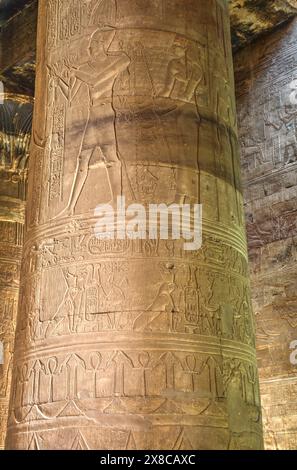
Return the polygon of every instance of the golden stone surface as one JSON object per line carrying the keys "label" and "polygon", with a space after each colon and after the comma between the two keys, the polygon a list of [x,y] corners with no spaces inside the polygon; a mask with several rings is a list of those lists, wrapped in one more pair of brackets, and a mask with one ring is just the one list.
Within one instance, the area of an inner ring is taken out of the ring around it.
{"label": "golden stone surface", "polygon": [[253,41],[267,33],[271,32],[282,24],[297,15],[297,0],[229,0],[230,17],[232,26],[232,34],[233,46],[235,50],[246,46]]}
{"label": "golden stone surface", "polygon": [[[227,3],[223,1],[186,0],[157,2],[145,0],[91,1],[39,0],[39,18],[36,101],[29,177],[27,221],[7,444],[7,449],[262,449],[261,416],[243,213],[236,122],[230,31]],[[203,247],[199,252],[185,252],[180,241],[161,240],[101,241],[94,236],[94,210],[98,203],[114,202],[116,195],[125,195],[128,203],[202,203],[204,208]]]}

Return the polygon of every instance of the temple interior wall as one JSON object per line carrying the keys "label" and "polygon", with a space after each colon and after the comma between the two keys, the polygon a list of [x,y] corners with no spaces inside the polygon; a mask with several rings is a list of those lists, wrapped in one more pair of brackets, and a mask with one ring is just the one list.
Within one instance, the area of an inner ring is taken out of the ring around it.
{"label": "temple interior wall", "polygon": [[266,449],[295,449],[297,444],[297,411],[295,398],[297,387],[297,376],[296,365],[291,364],[290,357],[291,353],[290,344],[297,339],[297,322],[296,318],[297,298],[296,292],[297,282],[297,217],[297,143],[296,139],[297,125],[297,102],[296,98],[297,82],[297,19],[279,30],[257,41],[235,55],[235,75],[239,132],[241,148],[245,203],[254,312],[256,317],[258,361],[261,385],[261,390]]}

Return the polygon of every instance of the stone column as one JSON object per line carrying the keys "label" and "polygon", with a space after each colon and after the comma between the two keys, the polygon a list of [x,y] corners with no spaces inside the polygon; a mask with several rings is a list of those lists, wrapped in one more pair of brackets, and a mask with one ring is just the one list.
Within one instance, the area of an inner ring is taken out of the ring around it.
{"label": "stone column", "polygon": [[8,412],[9,398],[11,380],[13,351],[19,287],[19,279],[23,238],[23,232],[25,208],[27,165],[33,106],[29,98],[15,95],[0,95],[1,102],[0,107],[0,339],[4,355],[3,360],[0,364],[0,449],[4,448]]}
{"label": "stone column", "polygon": [[297,327],[296,315],[297,305],[297,270],[296,266],[297,254],[297,98],[297,66],[296,61],[297,19],[238,54],[235,61],[236,81],[240,139],[241,143],[251,272],[252,276],[254,310],[256,315],[258,359],[263,409],[264,436],[266,448],[270,450],[297,449],[297,412],[295,404],[295,398],[297,391],[297,367],[296,363]]}
{"label": "stone column", "polygon": [[[38,61],[35,117],[29,181],[29,202],[15,360],[7,448],[14,449],[257,449],[262,447],[260,408],[239,172],[231,47],[227,1],[167,0],[50,1],[40,0],[39,7]],[[99,203],[112,204],[121,195],[126,197],[126,204],[173,203],[202,203],[204,211],[203,245],[201,250],[185,251],[184,240],[100,240],[96,238],[94,210]]]}

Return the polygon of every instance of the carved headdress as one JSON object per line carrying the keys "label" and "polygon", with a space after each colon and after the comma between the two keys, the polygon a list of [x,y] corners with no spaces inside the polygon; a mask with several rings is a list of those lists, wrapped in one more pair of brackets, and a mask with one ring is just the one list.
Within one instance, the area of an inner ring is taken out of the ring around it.
{"label": "carved headdress", "polygon": [[99,28],[94,31],[90,39],[90,42],[94,42],[93,41],[104,44],[107,49],[109,45],[110,45],[114,37],[116,32],[115,28],[109,27],[102,27],[104,28]]}

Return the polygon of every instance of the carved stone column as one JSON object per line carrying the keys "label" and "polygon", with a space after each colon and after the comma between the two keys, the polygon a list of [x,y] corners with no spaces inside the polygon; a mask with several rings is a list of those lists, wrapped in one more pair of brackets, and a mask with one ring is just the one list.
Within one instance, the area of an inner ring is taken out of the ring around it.
{"label": "carved stone column", "polygon": [[[29,98],[15,95],[6,95],[4,103],[0,105],[0,340],[3,344],[4,356],[4,362],[0,366],[0,449],[3,449],[5,440],[12,369],[12,360],[19,289],[19,279],[22,247],[23,243],[23,233],[25,206],[27,165],[33,106]],[[0,95],[1,103],[4,97]]]}
{"label": "carved stone column", "polygon": [[[262,447],[260,407],[239,170],[235,116],[232,60],[227,1],[167,0],[50,1],[40,0],[39,15],[37,89],[29,187],[29,202],[12,394],[7,447],[13,449],[255,449]],[[202,250],[185,252],[183,240],[98,240],[94,233],[94,209],[100,203],[112,203],[122,194],[128,203],[143,203],[201,202],[204,207],[204,235]]]}

